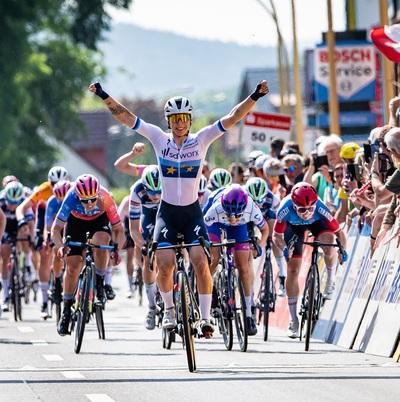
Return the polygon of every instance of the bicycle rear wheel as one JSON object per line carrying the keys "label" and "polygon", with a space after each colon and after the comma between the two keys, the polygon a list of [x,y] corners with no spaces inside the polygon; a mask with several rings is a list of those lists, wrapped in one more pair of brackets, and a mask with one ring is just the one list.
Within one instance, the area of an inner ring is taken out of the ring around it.
{"label": "bicycle rear wheel", "polygon": [[21,279],[19,271],[18,261],[13,258],[12,261],[12,269],[10,277],[11,281],[10,285],[11,293],[10,291],[11,302],[13,309],[13,315],[15,321],[22,320],[22,298]]}
{"label": "bicycle rear wheel", "polygon": [[75,334],[75,346],[74,350],[77,354],[80,352],[82,344],[85,328],[86,323],[88,318],[89,310],[89,296],[92,273],[91,269],[84,268],[86,271],[83,278],[82,283],[82,287],[79,300],[77,313],[77,320]]}
{"label": "bicycle rear wheel", "polygon": [[248,343],[248,329],[246,317],[246,305],[244,292],[243,285],[240,279],[237,269],[232,271],[232,284],[233,296],[234,314],[236,330],[238,340],[240,348],[242,352],[246,352]]}
{"label": "bicycle rear wheel", "polygon": [[192,372],[196,370],[195,353],[195,349],[193,333],[192,328],[192,322],[190,314],[189,297],[189,291],[188,286],[187,279],[186,275],[182,272],[178,272],[179,296],[180,309],[182,316],[182,328],[184,343],[186,351],[187,358],[189,371]]}
{"label": "bicycle rear wheel", "polygon": [[228,304],[228,298],[227,281],[226,276],[224,271],[221,271],[218,275],[216,283],[217,288],[218,300],[218,305],[219,309],[218,314],[218,319],[219,329],[221,334],[223,338],[224,343],[227,350],[231,350],[233,346],[233,332],[232,315],[230,307]]}
{"label": "bicycle rear wheel", "polygon": [[307,277],[306,288],[307,304],[305,317],[306,321],[305,346],[305,351],[309,350],[311,336],[314,325],[315,317],[315,292],[316,276],[316,272],[317,266],[313,265],[310,270]]}

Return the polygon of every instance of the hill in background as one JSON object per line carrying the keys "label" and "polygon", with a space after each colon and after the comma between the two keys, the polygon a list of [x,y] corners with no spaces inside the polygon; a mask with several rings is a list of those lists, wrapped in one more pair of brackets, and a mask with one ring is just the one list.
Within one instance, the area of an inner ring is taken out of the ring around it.
{"label": "hill in background", "polygon": [[116,24],[106,37],[107,41],[100,46],[105,55],[105,63],[109,71],[109,76],[104,83],[104,87],[117,97],[155,99],[161,102],[172,96],[180,94],[194,99],[200,97],[204,98],[205,94],[210,94],[216,103],[224,103],[229,96],[229,104],[235,104],[237,100],[238,88],[241,82],[244,71],[249,68],[266,67],[277,67],[277,51],[274,47],[269,48],[256,46],[248,47],[228,43],[198,40],[189,38],[166,32],[143,29],[133,25],[125,24]]}

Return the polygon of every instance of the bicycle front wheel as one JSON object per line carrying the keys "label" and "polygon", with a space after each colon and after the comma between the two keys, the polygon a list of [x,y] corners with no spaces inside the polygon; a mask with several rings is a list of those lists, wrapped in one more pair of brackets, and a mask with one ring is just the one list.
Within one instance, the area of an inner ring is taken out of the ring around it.
{"label": "bicycle front wheel", "polygon": [[23,290],[21,282],[21,278],[19,274],[19,270],[18,263],[15,259],[13,259],[12,266],[12,270],[10,278],[11,280],[10,286],[11,292],[11,304],[12,304],[14,320],[17,322],[18,320],[22,320],[22,292]]}
{"label": "bicycle front wheel", "polygon": [[195,353],[194,337],[193,336],[191,314],[190,316],[189,296],[189,292],[187,278],[185,274],[179,271],[178,276],[178,280],[180,296],[179,299],[180,305],[180,309],[182,316],[182,326],[184,342],[187,358],[189,371],[192,372],[196,370]]}
{"label": "bicycle front wheel", "polygon": [[246,305],[243,285],[240,279],[237,269],[232,272],[232,281],[233,297],[234,313],[235,323],[237,336],[240,348],[242,352],[246,352],[248,343],[248,329],[246,317]]}
{"label": "bicycle front wheel", "polygon": [[316,274],[317,266],[313,265],[310,270],[307,277],[306,288],[306,298],[307,302],[306,313],[306,322],[305,345],[305,351],[308,351],[310,346],[310,341],[316,315],[314,309],[315,311],[315,298]]}
{"label": "bicycle front wheel", "polygon": [[103,315],[103,305],[100,303],[98,302],[94,304],[95,310],[96,323],[98,331],[99,339],[105,339],[105,331]]}
{"label": "bicycle front wheel", "polygon": [[79,353],[81,349],[86,323],[88,318],[89,310],[89,301],[90,285],[92,277],[92,271],[86,268],[86,273],[83,278],[82,283],[82,287],[79,300],[77,314],[77,322],[75,334],[75,353]]}
{"label": "bicycle front wheel", "polygon": [[231,309],[228,303],[228,296],[227,281],[226,276],[224,271],[221,271],[218,275],[216,283],[217,288],[218,300],[218,313],[217,313],[219,328],[221,334],[223,338],[224,343],[227,350],[231,350],[233,346],[233,333],[232,316]]}
{"label": "bicycle front wheel", "polygon": [[264,275],[262,279],[262,291],[261,293],[262,297],[263,319],[263,337],[264,341],[268,341],[269,318],[269,314],[272,310],[271,307],[275,302],[274,288],[273,277],[272,265],[270,261],[266,260],[264,270]]}

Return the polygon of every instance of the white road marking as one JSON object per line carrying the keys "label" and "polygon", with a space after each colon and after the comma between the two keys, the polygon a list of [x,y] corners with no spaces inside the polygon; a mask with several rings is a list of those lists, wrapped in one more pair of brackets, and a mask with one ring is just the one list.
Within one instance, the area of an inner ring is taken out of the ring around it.
{"label": "white road marking", "polygon": [[85,395],[90,401],[95,402],[115,402],[114,400],[107,395],[105,394],[85,394]]}
{"label": "white road marking", "polygon": [[48,361],[62,361],[64,360],[61,356],[56,354],[51,354],[53,355],[43,355],[44,358]]}
{"label": "white road marking", "polygon": [[30,341],[33,345],[34,346],[48,346],[48,345],[47,341],[43,340],[32,340]]}
{"label": "white road marking", "polygon": [[80,372],[76,371],[62,371],[61,373],[65,378],[72,379],[79,379],[86,378]]}
{"label": "white road marking", "polygon": [[18,329],[21,333],[28,333],[35,332],[33,328],[32,327],[24,326],[19,326]]}

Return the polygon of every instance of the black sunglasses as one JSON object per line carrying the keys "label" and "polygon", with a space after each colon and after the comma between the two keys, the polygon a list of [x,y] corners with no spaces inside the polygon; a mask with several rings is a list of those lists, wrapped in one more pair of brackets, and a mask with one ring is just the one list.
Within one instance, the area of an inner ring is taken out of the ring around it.
{"label": "black sunglasses", "polygon": [[95,197],[86,199],[80,198],[80,202],[84,204],[88,204],[89,202],[91,203],[95,203],[97,201],[98,197],[97,196]]}

